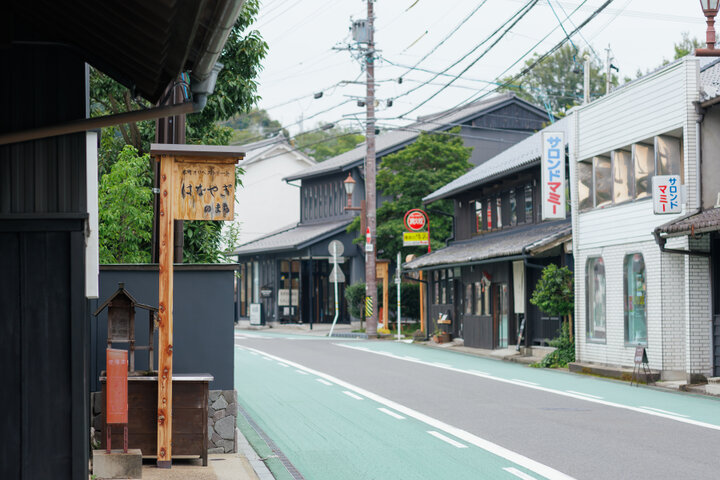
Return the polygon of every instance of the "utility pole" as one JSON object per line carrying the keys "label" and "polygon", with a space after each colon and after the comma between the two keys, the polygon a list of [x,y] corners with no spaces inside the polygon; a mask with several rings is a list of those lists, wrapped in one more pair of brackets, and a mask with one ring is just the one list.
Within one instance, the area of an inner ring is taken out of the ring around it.
{"label": "utility pole", "polygon": [[375,145],[375,99],[374,66],[375,47],[374,40],[374,13],[373,6],[374,0],[367,0],[367,33],[368,37],[367,48],[365,55],[366,83],[366,146],[365,180],[367,219],[366,223],[371,242],[366,248],[365,276],[366,282],[366,297],[370,298],[372,309],[371,315],[366,319],[366,334],[371,337],[377,335],[378,315],[377,288],[376,279],[376,172]]}

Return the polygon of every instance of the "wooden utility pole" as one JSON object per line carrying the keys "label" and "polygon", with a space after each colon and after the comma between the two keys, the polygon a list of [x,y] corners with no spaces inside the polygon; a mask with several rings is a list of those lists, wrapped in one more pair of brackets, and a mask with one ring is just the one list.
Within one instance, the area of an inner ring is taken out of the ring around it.
{"label": "wooden utility pole", "polygon": [[374,15],[373,6],[374,0],[367,0],[367,15],[368,43],[365,56],[366,62],[366,146],[365,179],[367,214],[367,220],[366,225],[369,230],[371,239],[370,246],[366,246],[365,278],[366,282],[366,297],[371,298],[372,313],[366,320],[366,332],[369,337],[377,335],[378,315],[378,307],[376,273],[376,167],[375,150],[375,102],[374,61],[375,50],[374,39]]}

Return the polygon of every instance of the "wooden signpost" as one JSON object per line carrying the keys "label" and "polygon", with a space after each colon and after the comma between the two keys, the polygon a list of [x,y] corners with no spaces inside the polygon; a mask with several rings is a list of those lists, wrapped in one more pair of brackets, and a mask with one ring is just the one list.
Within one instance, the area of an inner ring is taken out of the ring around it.
{"label": "wooden signpost", "polygon": [[172,462],[172,370],[173,348],[173,249],[174,241],[173,220],[233,220],[235,191],[235,165],[245,154],[232,147],[172,144],[152,144],[150,153],[160,164],[159,241],[159,267],[158,362],[157,467],[171,468]]}

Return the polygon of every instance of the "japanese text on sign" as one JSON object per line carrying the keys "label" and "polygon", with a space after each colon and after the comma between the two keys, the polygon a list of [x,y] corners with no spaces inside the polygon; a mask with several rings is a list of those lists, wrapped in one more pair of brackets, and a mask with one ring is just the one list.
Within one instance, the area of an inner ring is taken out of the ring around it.
{"label": "japanese text on sign", "polygon": [[654,176],[652,180],[653,190],[653,205],[655,214],[664,214],[681,213],[682,209],[681,200],[680,175],[666,175],[664,176]]}
{"label": "japanese text on sign", "polygon": [[542,139],[542,160],[541,164],[542,182],[542,196],[541,200],[542,208],[542,219],[562,219],[566,218],[565,194],[565,149],[564,132],[543,132],[541,137]]}
{"label": "japanese text on sign", "polygon": [[232,220],[234,216],[235,178],[235,164],[219,164],[176,162],[174,166],[174,173],[175,185],[173,189],[173,195],[175,195],[175,218],[187,220]]}

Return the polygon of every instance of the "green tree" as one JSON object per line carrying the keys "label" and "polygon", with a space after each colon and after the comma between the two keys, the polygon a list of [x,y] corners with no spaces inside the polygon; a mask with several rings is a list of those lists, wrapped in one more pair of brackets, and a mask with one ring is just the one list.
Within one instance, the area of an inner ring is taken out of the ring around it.
{"label": "green tree", "polygon": [[676,60],[686,56],[694,52],[698,48],[704,47],[701,43],[697,38],[690,38],[689,32],[683,32],[681,41],[674,44],[674,52],[675,50],[674,59]]}
{"label": "green tree", "polygon": [[276,120],[271,119],[266,110],[258,109],[254,109],[249,112],[236,115],[223,123],[224,126],[229,127],[233,129],[231,143],[239,145],[255,142],[278,134],[282,134],[289,137],[287,130],[283,129],[280,123]]}
{"label": "green tree", "polygon": [[150,248],[152,221],[152,178],[147,168],[149,154],[139,155],[135,147],[126,144],[107,174],[102,175],[99,187],[99,258],[101,263],[146,263],[150,261]]}
{"label": "green tree", "polygon": [[[554,368],[559,367],[564,367],[575,359],[575,349],[573,337],[572,314],[574,307],[574,286],[573,273],[566,267],[559,267],[552,263],[543,269],[541,278],[537,283],[536,287],[529,301],[543,312],[550,315],[563,317],[563,320],[559,336],[548,343],[557,349],[545,356],[538,366]],[[570,321],[565,321],[566,315]]]}
{"label": "green tree", "polygon": [[[561,116],[571,107],[581,103],[584,95],[584,57],[590,53],[578,51],[573,45],[567,44],[542,61],[525,75],[514,82],[510,76],[501,81],[507,85],[502,87],[498,91],[507,91],[516,93],[519,97],[538,105],[549,106],[554,115]],[[591,98],[600,96],[605,94],[605,77],[603,65],[597,58],[590,55],[590,84]],[[537,61],[540,55],[535,53],[531,58],[525,61],[525,66],[529,67]],[[611,80],[612,85],[618,85],[618,78],[613,74]]]}
{"label": "green tree", "polygon": [[302,151],[317,161],[321,162],[327,159],[334,157],[352,149],[364,141],[364,136],[349,128],[334,128],[325,130],[320,127],[318,129],[297,135],[293,139],[295,147]]}
{"label": "green tree", "polygon": [[[402,248],[402,235],[405,230],[403,221],[405,213],[410,209],[422,207],[422,198],[467,172],[472,166],[469,161],[472,149],[464,146],[462,138],[456,134],[461,130],[457,127],[447,132],[433,133],[421,133],[414,143],[399,151],[383,158],[377,175],[377,191],[393,199],[385,202],[377,209],[377,244],[379,257],[395,260],[396,254]],[[429,213],[432,249],[440,248],[451,232],[452,221],[450,217]],[[447,199],[433,203],[432,209],[453,214],[452,202]],[[427,247],[406,247],[401,252],[420,254],[427,252]],[[360,220],[358,216],[347,228],[347,232],[359,230]],[[363,241],[363,234],[355,242]]]}

